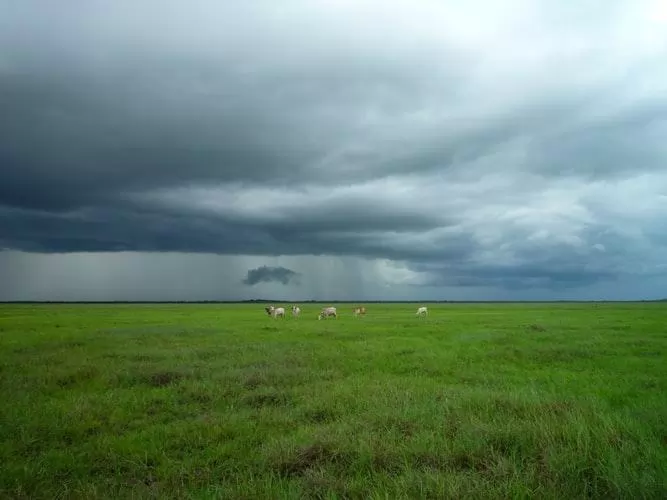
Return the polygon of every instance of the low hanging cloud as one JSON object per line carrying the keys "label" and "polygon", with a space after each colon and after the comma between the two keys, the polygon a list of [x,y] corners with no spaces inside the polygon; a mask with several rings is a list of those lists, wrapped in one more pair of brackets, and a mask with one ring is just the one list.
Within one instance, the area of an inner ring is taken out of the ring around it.
{"label": "low hanging cloud", "polygon": [[[29,254],[90,253],[128,255],[152,253],[215,254],[231,258],[322,258],[312,272],[321,273],[329,259],[357,259],[360,264],[389,261],[402,270],[400,285],[418,296],[427,288],[523,291],[529,298],[537,288],[560,294],[591,286],[627,286],[665,276],[667,197],[667,97],[667,18],[662,1],[581,2],[576,9],[548,0],[511,0],[507,3],[397,0],[249,2],[198,0],[192,4],[167,0],[87,2],[84,7],[26,0],[0,8],[0,247]],[[278,266],[251,269],[245,284],[298,283]],[[38,272],[26,264],[21,273]]]}
{"label": "low hanging cloud", "polygon": [[290,283],[298,283],[299,273],[284,267],[277,267],[261,266],[247,271],[247,275],[243,282],[245,285],[252,286],[261,283],[277,282],[286,285]]}

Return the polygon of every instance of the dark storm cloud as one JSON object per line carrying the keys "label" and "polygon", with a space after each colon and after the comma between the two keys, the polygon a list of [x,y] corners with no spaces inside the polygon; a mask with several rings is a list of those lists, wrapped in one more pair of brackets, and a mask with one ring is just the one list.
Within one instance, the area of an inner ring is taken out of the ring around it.
{"label": "dark storm cloud", "polygon": [[286,285],[291,282],[298,282],[299,273],[283,267],[276,267],[262,266],[255,269],[248,270],[246,278],[243,280],[243,284],[251,286],[264,282],[278,282]]}
{"label": "dark storm cloud", "polygon": [[[411,266],[414,271],[425,273],[430,278],[420,285],[434,287],[469,287],[492,286],[510,290],[524,290],[544,288],[556,291],[584,287],[606,281],[610,287],[623,286],[623,281],[632,277],[664,276],[667,270],[664,266],[656,265],[659,261],[659,252],[667,247],[667,240],[664,236],[650,239],[650,247],[639,250],[637,243],[631,238],[621,236],[612,226],[591,224],[578,233],[578,240],[575,244],[571,242],[555,241],[551,238],[533,239],[527,234],[521,235],[508,229],[494,251],[492,259],[467,259],[473,252],[468,253],[463,260],[449,259],[442,261],[421,261]],[[636,259],[637,253],[644,253],[646,261]]]}
{"label": "dark storm cloud", "polygon": [[35,252],[169,251],[234,255],[343,255],[404,261],[429,286],[478,286],[563,288],[649,273],[667,243],[657,227],[667,213],[664,201],[667,111],[664,93],[665,26],[653,21],[646,3],[618,2],[603,12],[591,2],[576,14],[544,2],[513,2],[515,9],[479,2],[474,5],[401,2],[353,2],[331,3],[211,2],[202,0],[186,5],[175,2],[89,2],[76,6],[27,1],[0,5],[0,247]]}
{"label": "dark storm cloud", "polygon": [[496,286],[504,289],[525,290],[533,288],[545,288],[555,290],[586,286],[602,281],[613,281],[624,274],[622,269],[609,268],[609,262],[596,256],[578,256],[565,247],[560,253],[553,251],[554,255],[544,256],[535,259],[525,258],[512,264],[475,263],[458,263],[445,267],[437,265],[421,267],[422,270],[428,269],[428,274],[433,277],[423,285],[431,286],[462,287]]}
{"label": "dark storm cloud", "polygon": [[[179,213],[173,210],[151,211],[151,207],[136,206],[132,209],[87,210],[77,213],[54,213],[20,209],[0,209],[0,247],[11,248],[29,252],[126,251],[158,252],[163,251],[192,252],[206,252],[230,255],[317,255],[330,254],[401,259],[414,257],[445,256],[452,252],[452,247],[434,252],[421,248],[390,244],[401,239],[400,233],[416,228],[421,231],[425,226],[410,224],[420,218],[402,215],[378,214],[376,218],[363,214],[349,225],[348,211],[330,214],[315,223],[309,213],[302,219],[270,221],[262,220],[243,220],[197,213]],[[386,228],[398,234],[384,242]]]}

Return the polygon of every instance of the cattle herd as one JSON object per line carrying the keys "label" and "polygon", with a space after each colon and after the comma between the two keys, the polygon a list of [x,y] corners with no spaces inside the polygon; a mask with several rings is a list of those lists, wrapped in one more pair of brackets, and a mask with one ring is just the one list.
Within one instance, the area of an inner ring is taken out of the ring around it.
{"label": "cattle herd", "polygon": [[[280,317],[285,319],[286,312],[284,307],[275,307],[272,305],[265,308],[266,314],[274,318],[274,319]],[[318,314],[318,320],[331,317],[336,319],[338,316],[336,307],[323,307]],[[356,317],[366,315],[366,307],[355,307],[352,314]],[[296,318],[300,316],[301,310],[298,305],[291,305],[292,316]],[[426,306],[422,306],[417,309],[416,316],[428,316],[428,310]]]}

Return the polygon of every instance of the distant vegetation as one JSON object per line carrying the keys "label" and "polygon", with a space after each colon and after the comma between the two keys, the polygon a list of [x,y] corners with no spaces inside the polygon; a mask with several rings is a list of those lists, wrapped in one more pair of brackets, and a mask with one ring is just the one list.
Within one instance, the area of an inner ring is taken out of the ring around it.
{"label": "distant vegetation", "polygon": [[667,298],[663,299],[658,299],[615,301],[599,300],[595,301],[569,300],[535,300],[527,301],[509,300],[505,301],[499,300],[469,300],[465,301],[453,300],[395,300],[360,300],[356,301],[344,300],[303,300],[265,299],[233,300],[196,300],[152,301],[148,300],[142,301],[61,301],[52,300],[48,301],[0,301],[0,304],[251,304],[255,303],[288,304],[296,303],[301,304],[419,304],[546,304],[617,304],[640,303],[667,302]]}
{"label": "distant vegetation", "polygon": [[259,305],[0,305],[0,380],[4,404],[0,408],[0,497],[5,498],[368,498],[667,498],[667,344],[665,304],[430,304],[428,318],[416,318],[414,304],[369,305],[366,318],[352,318],[351,304],[340,304],[340,319],[316,321],[318,306],[302,302],[302,318],[271,319]]}

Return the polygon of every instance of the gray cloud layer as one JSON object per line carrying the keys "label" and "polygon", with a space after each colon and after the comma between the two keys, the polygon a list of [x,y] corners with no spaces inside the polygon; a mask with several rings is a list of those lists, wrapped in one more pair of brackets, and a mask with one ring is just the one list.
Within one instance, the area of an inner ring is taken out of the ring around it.
{"label": "gray cloud layer", "polygon": [[544,288],[557,292],[607,282],[623,287],[626,280],[664,275],[667,157],[667,17],[656,1],[581,2],[576,10],[544,1],[513,0],[501,8],[490,2],[348,2],[197,2],[88,2],[74,6],[31,1],[0,3],[0,248],[34,252],[174,252],[256,256],[335,256],[390,260],[402,264],[410,276],[400,282],[420,293],[423,287],[488,287],[510,291]]}

